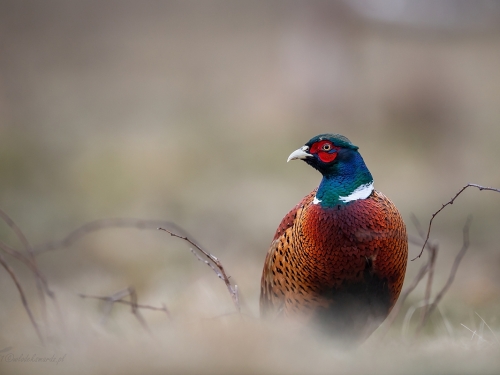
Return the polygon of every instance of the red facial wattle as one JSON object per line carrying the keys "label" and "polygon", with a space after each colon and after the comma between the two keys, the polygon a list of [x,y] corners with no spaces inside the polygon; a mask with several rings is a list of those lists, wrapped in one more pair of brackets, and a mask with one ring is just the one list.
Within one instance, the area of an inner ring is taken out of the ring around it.
{"label": "red facial wattle", "polygon": [[322,162],[329,163],[333,161],[336,157],[339,148],[333,145],[330,141],[326,140],[322,140],[313,144],[310,149],[310,154],[317,154],[319,158]]}

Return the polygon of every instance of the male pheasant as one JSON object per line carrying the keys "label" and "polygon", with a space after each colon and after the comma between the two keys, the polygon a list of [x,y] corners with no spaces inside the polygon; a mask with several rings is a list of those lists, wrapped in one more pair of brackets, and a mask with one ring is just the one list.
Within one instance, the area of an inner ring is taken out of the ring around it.
{"label": "male pheasant", "polygon": [[399,296],[404,279],[408,254],[408,243],[405,225],[395,205],[384,195],[373,188],[373,179],[358,150],[346,137],[336,134],[323,134],[315,137],[290,155],[287,161],[301,159],[321,173],[323,177],[319,186],[309,194],[284,217],[277,230],[265,260],[261,282],[260,311],[263,318],[290,318],[308,322],[330,336],[358,344],[370,335],[388,315]]}

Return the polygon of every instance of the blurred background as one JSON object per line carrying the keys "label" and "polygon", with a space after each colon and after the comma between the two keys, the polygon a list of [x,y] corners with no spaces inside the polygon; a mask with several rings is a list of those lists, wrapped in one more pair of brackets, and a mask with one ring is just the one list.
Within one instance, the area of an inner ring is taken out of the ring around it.
{"label": "blurred background", "polygon": [[[285,163],[288,155],[318,133],[342,133],[358,146],[374,177],[376,187],[395,202],[407,223],[409,234],[418,233],[409,218],[413,212],[425,227],[431,215],[468,182],[500,188],[500,1],[407,0],[295,1],[0,1],[0,208],[8,213],[34,245],[57,240],[90,220],[118,217],[170,220],[188,231],[204,248],[218,256],[241,291],[246,319],[239,320],[223,283],[208,268],[193,257],[187,244],[157,230],[111,229],[87,236],[70,247],[39,255],[39,266],[58,298],[64,325],[53,304],[48,302],[46,322],[31,273],[11,258],[6,258],[17,273],[44,333],[50,338],[48,346],[40,347],[13,283],[3,268],[0,272],[0,348],[12,346],[12,354],[67,355],[61,365],[0,361],[9,372],[180,373],[332,373],[458,372],[495,373],[500,369],[499,346],[493,334],[500,328],[500,194],[469,189],[436,218],[431,237],[440,244],[434,291],[441,289],[462,242],[462,228],[468,214],[472,214],[471,243],[454,283],[418,347],[405,345],[403,316],[423,299],[423,286],[410,296],[387,340],[372,339],[355,353],[338,352],[323,343],[294,334],[287,336],[257,321],[261,266],[277,225],[288,210],[319,183],[320,175],[304,163]],[[103,306],[98,301],[78,298],[78,293],[108,295],[131,284],[137,289],[140,303],[169,307],[172,319],[157,311],[142,313],[157,337],[151,340],[125,306],[115,306],[106,324],[100,324]],[[1,222],[0,241],[22,248],[8,226]],[[407,287],[423,263],[424,258],[408,263]],[[483,326],[482,340],[461,325],[474,331]],[[421,250],[411,245],[411,259]]]}

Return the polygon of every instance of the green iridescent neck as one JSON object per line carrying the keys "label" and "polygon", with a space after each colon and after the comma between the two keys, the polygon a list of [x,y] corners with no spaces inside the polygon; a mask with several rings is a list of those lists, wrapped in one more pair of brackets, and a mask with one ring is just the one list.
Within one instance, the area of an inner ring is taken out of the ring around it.
{"label": "green iridescent neck", "polygon": [[371,193],[373,189],[373,178],[365,164],[360,154],[356,151],[353,159],[346,163],[339,163],[334,170],[327,174],[324,174],[315,197],[314,203],[326,208],[330,208],[339,205],[345,205],[354,200],[367,198]]}

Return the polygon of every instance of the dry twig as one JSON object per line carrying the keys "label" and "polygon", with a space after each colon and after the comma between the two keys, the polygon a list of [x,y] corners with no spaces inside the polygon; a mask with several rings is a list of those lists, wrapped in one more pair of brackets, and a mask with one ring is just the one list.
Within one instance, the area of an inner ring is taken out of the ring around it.
{"label": "dry twig", "polygon": [[453,264],[448,278],[445,284],[441,290],[436,296],[434,300],[427,310],[422,322],[417,330],[417,331],[422,328],[428,318],[432,313],[452,284],[456,275],[459,265],[465,254],[470,245],[469,236],[469,231],[472,219],[472,216],[469,216],[464,226],[463,231],[463,243],[462,247],[456,257]]}
{"label": "dry twig", "polygon": [[0,209],[0,218],[2,218],[6,223],[14,232],[24,247],[26,251],[30,252],[31,251],[31,247],[27,238],[21,230],[16,224],[4,211]]}
{"label": "dry twig", "polygon": [[41,284],[46,294],[50,297],[54,297],[54,293],[49,289],[48,284],[45,277],[39,270],[36,264],[32,262],[31,258],[29,258],[20,252],[12,248],[6,244],[0,241],[0,249],[9,255],[17,259],[27,266],[30,270],[35,276],[35,277],[41,281]]}
{"label": "dry twig", "polygon": [[[426,269],[426,273],[428,273],[426,286],[424,298],[423,306],[420,317],[420,325],[422,325],[426,316],[430,300],[433,281],[435,266],[435,262],[437,257],[438,249],[438,245],[429,241],[428,240],[426,247],[429,252],[429,258]],[[422,241],[425,241],[424,233],[419,220],[414,214],[411,214],[411,219]]]}
{"label": "dry twig", "polygon": [[[98,296],[82,294],[78,294],[82,298],[87,298],[98,299],[106,302],[104,309],[103,315],[101,319],[101,324],[105,323],[115,303],[125,304],[131,306],[132,310],[132,314],[136,317],[143,328],[149,332],[150,332],[149,327],[140,313],[139,309],[146,309],[165,312],[170,319],[170,313],[166,306],[163,304],[161,308],[147,305],[138,304],[137,299],[138,301],[137,295],[135,288],[131,286],[115,293],[109,296]],[[130,296],[130,301],[124,300],[122,299],[127,296]]]}
{"label": "dry twig", "polygon": [[[410,293],[413,292],[428,271],[430,263],[430,258],[429,261],[423,265],[421,267],[413,281],[410,286],[401,293],[396,304],[390,313],[387,319],[384,330],[381,337],[385,336],[394,322],[406,300]],[[414,238],[409,236],[409,241],[420,246],[421,242]],[[426,247],[430,247],[429,243]]]}
{"label": "dry twig", "polygon": [[426,246],[429,239],[432,225],[434,218],[447,206],[453,204],[459,195],[465,190],[470,187],[477,187],[480,191],[485,190],[491,191],[500,192],[500,189],[488,187],[486,187],[476,184],[469,183],[456,193],[456,194],[451,200],[444,204],[443,204],[441,208],[434,213],[433,213],[429,222],[427,233],[424,243],[419,254],[411,260],[413,261],[421,257],[422,253]]}
{"label": "dry twig", "polygon": [[33,315],[28,303],[26,296],[18,280],[18,279],[13,270],[7,263],[0,253],[0,263],[3,267],[9,274],[16,286],[20,295],[23,306],[28,315],[33,326],[42,345],[44,342],[43,338],[37,323],[36,322]]}
{"label": "dry twig", "polygon": [[92,221],[85,224],[73,231],[71,233],[61,240],[34,247],[32,252],[36,255],[49,251],[55,250],[68,247],[83,237],[93,232],[111,228],[132,228],[150,230],[156,230],[160,227],[169,227],[179,233],[182,233],[187,236],[187,233],[181,228],[174,223],[168,221],[156,220],[145,220],[130,218],[112,218]]}
{"label": "dry twig", "polygon": [[[434,244],[427,240],[424,245],[429,252],[429,259],[420,269],[410,286],[402,292],[396,304],[387,319],[384,330],[381,337],[384,337],[390,328],[400,311],[409,294],[415,289],[427,273],[429,274],[425,292],[425,296],[422,305],[423,310],[421,315],[419,324],[416,331],[417,336],[423,327],[431,314],[435,309],[453,282],[459,265],[469,246],[469,229],[472,218],[469,216],[463,228],[463,234],[464,238],[462,247],[456,257],[452,267],[447,282],[431,304],[430,301],[431,289],[433,282],[433,276],[438,249],[438,245]],[[426,240],[424,236],[419,223],[416,217],[412,216],[412,220],[422,240]],[[422,242],[413,237],[409,236],[409,242],[420,246]]]}
{"label": "dry twig", "polygon": [[218,258],[203,249],[192,240],[186,236],[180,235],[166,229],[160,227],[158,229],[166,232],[170,234],[171,236],[179,238],[187,242],[203,254],[208,260],[202,259],[191,247],[191,251],[197,256],[197,258],[201,261],[208,265],[216,273],[219,278],[223,280],[230,294],[234,304],[238,312],[241,312],[238,293],[238,288],[236,284],[233,286],[229,279],[222,264],[218,259]]}
{"label": "dry twig", "polygon": [[[113,298],[114,295],[110,296],[98,296],[92,295],[80,294],[78,295],[82,298],[86,298],[97,299],[110,302],[110,300],[114,303],[126,304],[127,305],[132,305],[132,302],[126,300]],[[166,313],[169,318],[171,318],[170,312],[166,306],[163,303],[161,308],[147,305],[136,304],[137,308],[147,309],[157,311],[162,311]],[[125,297],[126,295],[122,296]]]}
{"label": "dry twig", "polygon": [[[46,327],[47,325],[47,316],[45,294],[47,294],[52,300],[59,315],[59,321],[63,323],[62,315],[55,295],[49,288],[45,277],[39,270],[34,252],[27,238],[19,227],[7,213],[0,209],[0,218],[4,220],[7,225],[11,228],[18,238],[28,255],[26,255],[15,249],[10,247],[2,242],[0,242],[0,248],[6,253],[14,257],[26,265],[32,272],[35,278],[38,293],[42,306],[42,316]],[[64,328],[64,324],[62,324],[63,330]]]}

